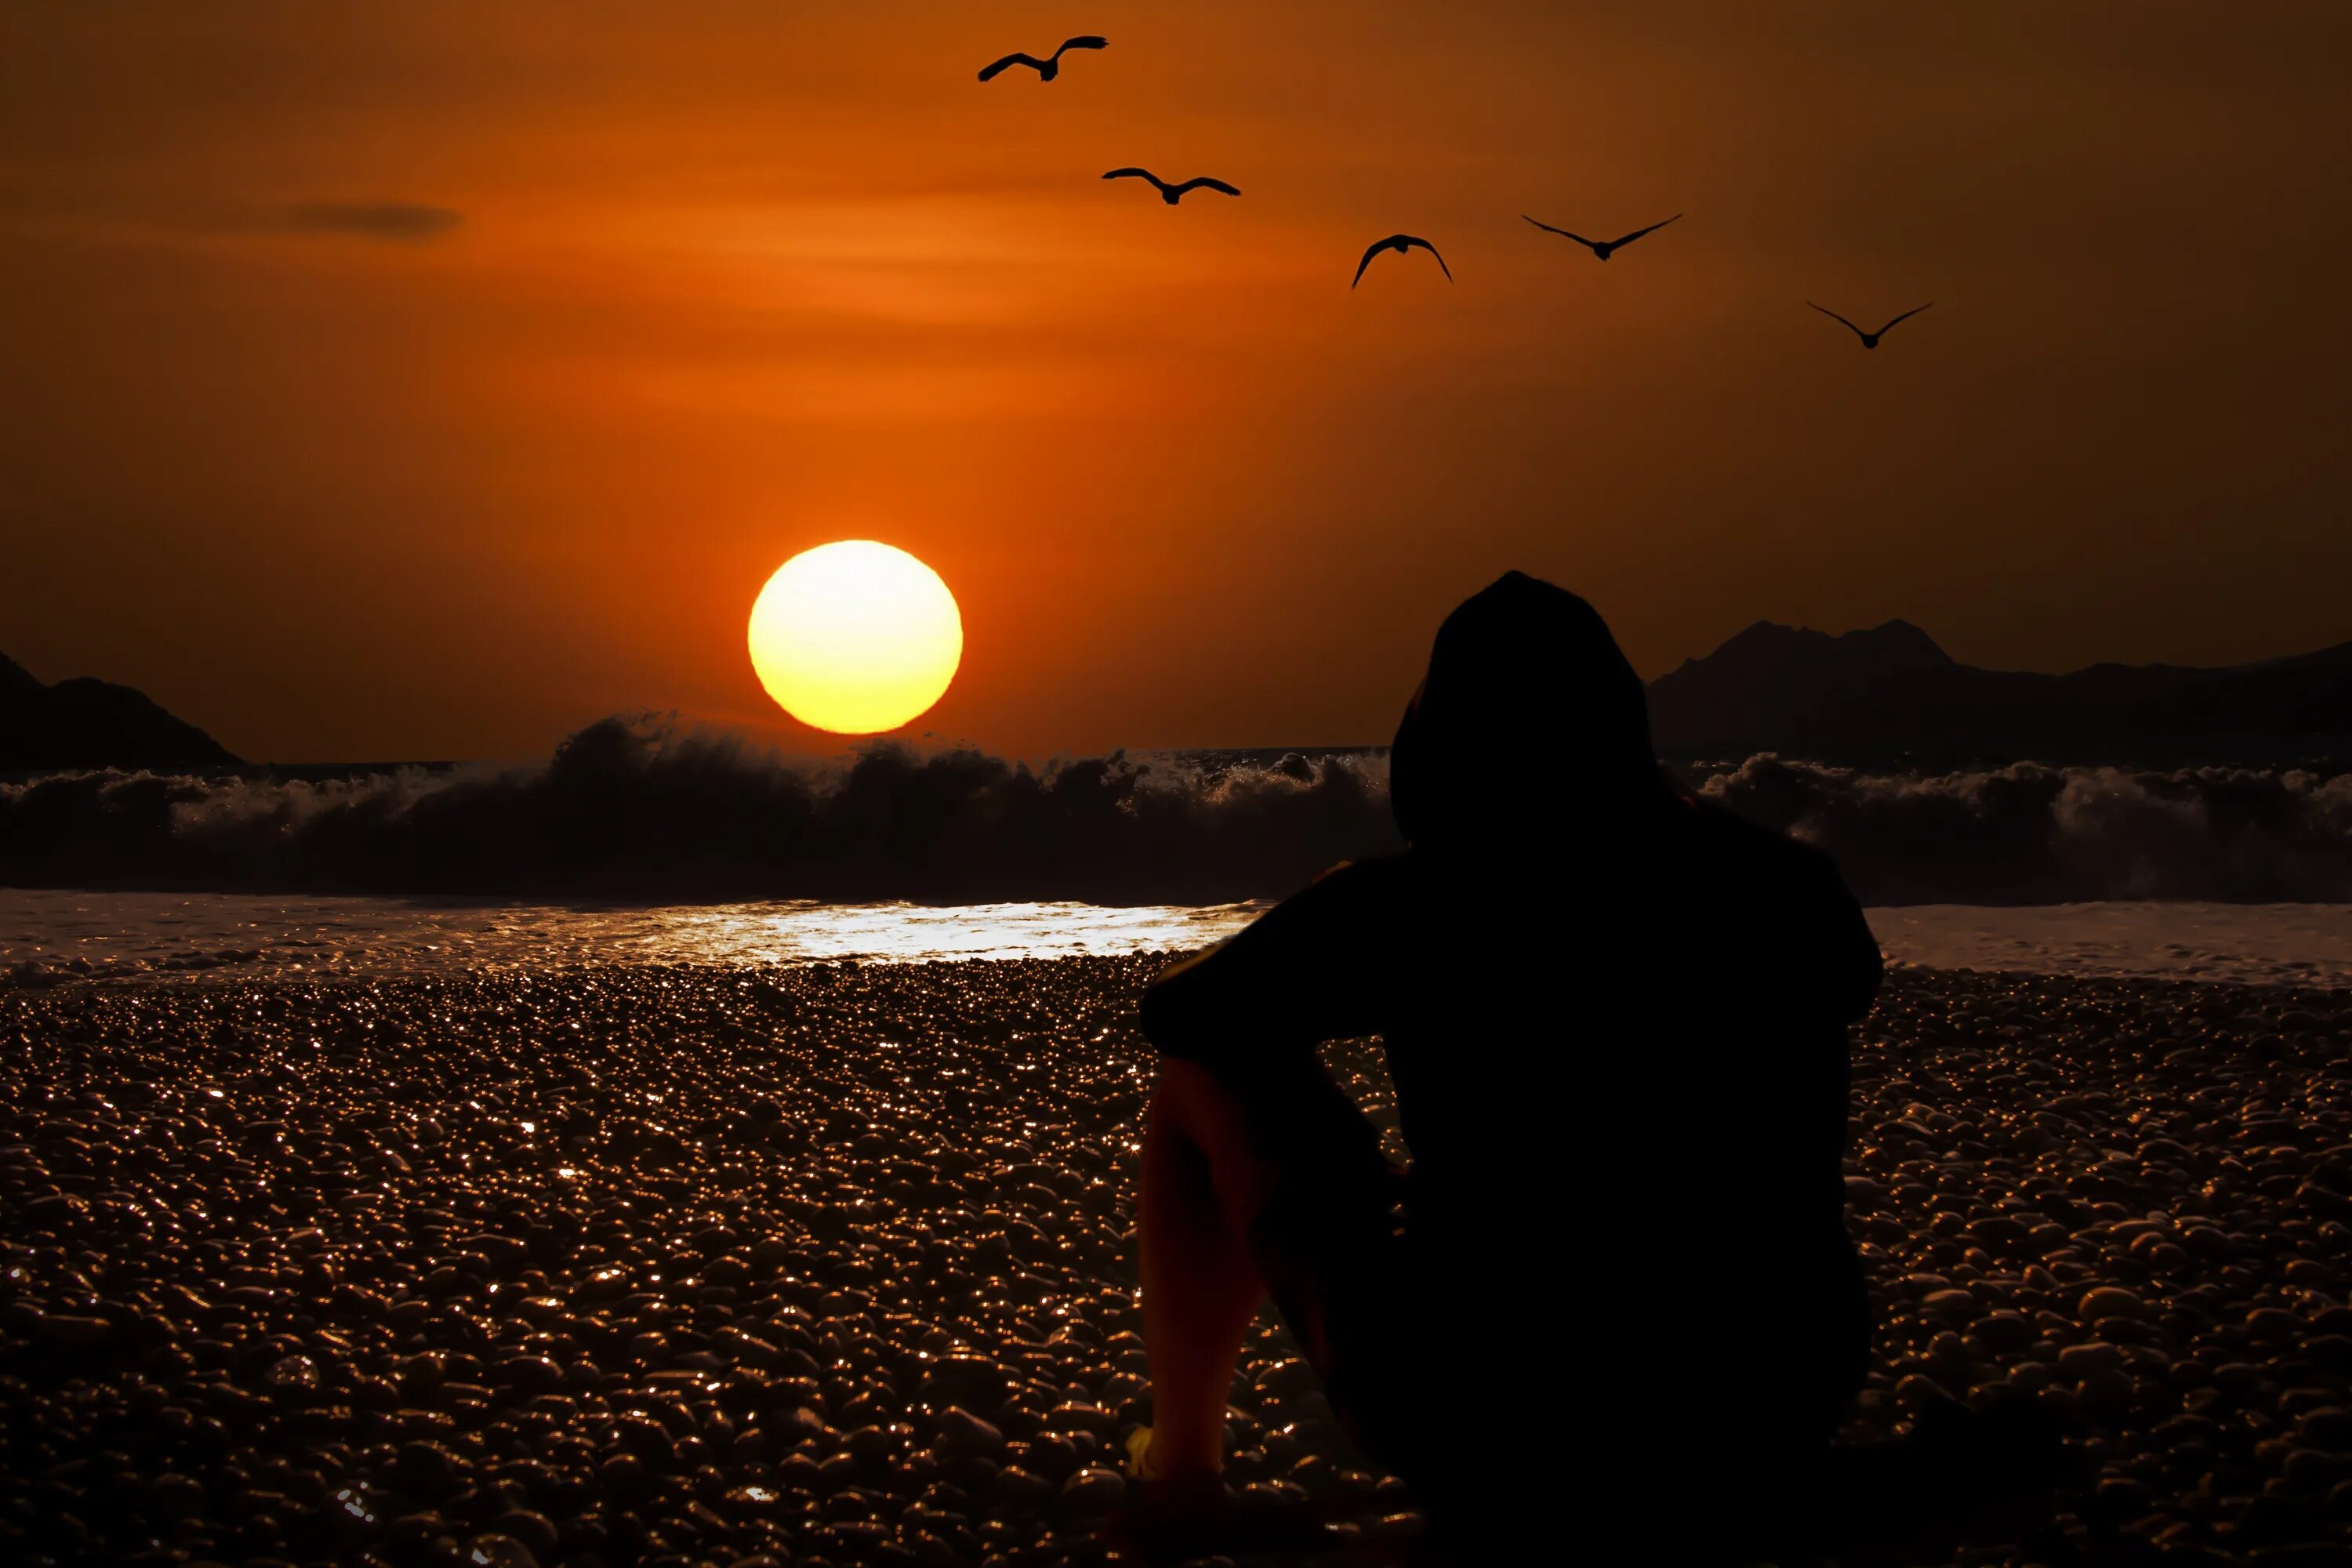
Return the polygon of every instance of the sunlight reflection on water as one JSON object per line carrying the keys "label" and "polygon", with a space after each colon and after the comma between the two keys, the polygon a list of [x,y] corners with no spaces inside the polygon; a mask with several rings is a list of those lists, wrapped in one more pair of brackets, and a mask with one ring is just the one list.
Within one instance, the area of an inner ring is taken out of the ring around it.
{"label": "sunlight reflection on water", "polygon": [[831,962],[1032,958],[1191,950],[1213,942],[1253,918],[1265,905],[1104,907],[1073,903],[1010,903],[940,907],[891,903],[840,905],[793,900],[705,906],[629,907],[461,902],[436,900],[155,894],[0,889],[0,970],[29,964],[46,973],[115,974],[217,972],[300,975],[553,967],[596,963],[672,963],[752,966]]}
{"label": "sunlight reflection on water", "polygon": [[[888,903],[834,905],[802,900],[709,906],[630,907],[384,899],[0,890],[0,980],[200,973],[262,977],[558,968],[600,963],[751,967],[816,963],[1028,958],[1198,950],[1231,934],[1266,905],[1104,907],[1073,903],[1005,903],[947,907]],[[1890,962],[1928,966],[2319,985],[2352,984],[2352,905],[2115,902],[2025,907],[1930,905],[1870,910],[1869,920]]]}

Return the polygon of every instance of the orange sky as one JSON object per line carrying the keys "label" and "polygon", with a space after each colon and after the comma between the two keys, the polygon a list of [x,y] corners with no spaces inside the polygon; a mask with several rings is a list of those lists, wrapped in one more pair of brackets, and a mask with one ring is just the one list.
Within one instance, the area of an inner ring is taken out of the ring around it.
{"label": "orange sky", "polygon": [[[135,683],[251,757],[533,755],[579,722],[636,705],[776,726],[743,653],[744,617],[773,566],[814,542],[870,535],[930,561],[963,604],[966,664],[923,728],[1009,752],[1382,739],[1445,606],[1513,564],[1586,592],[1653,675],[1761,616],[1839,629],[1905,615],[1976,662],[2059,668],[2105,658],[2224,662],[2352,638],[2346,401],[2352,11],[2312,5],[1060,5],[143,4],[0,10],[0,647],[47,679],[89,672]],[[1114,40],[1044,87],[1025,72],[977,85],[979,64],[1088,29]],[[1173,208],[1100,172],[1129,162],[1240,184]],[[1685,209],[1690,216],[1603,265],[1517,217],[1612,235]],[[1346,283],[1364,243],[1402,227],[1437,240],[1460,282],[1414,255]],[[1808,296],[1871,321],[1934,299],[1874,354],[1802,305]]]}

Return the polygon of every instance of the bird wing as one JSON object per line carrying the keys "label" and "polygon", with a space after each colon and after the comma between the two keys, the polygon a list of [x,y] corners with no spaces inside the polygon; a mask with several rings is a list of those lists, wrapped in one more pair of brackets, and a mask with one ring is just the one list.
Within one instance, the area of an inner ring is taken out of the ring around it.
{"label": "bird wing", "polygon": [[1674,216],[1633,232],[1609,243],[1612,248],[1624,246],[1678,219],[1683,215],[1678,213]]}
{"label": "bird wing", "polygon": [[1932,301],[1898,315],[1888,321],[1878,331],[1882,336],[1895,324],[1931,307]]}
{"label": "bird wing", "polygon": [[1173,188],[1178,195],[1195,188],[1203,187],[1234,196],[1242,195],[1238,188],[1222,180],[1205,176],[1196,176]]}
{"label": "bird wing", "polygon": [[1107,48],[1108,40],[1105,37],[1089,35],[1071,37],[1063,42],[1055,52],[1055,58],[1071,49],[1087,49],[1097,50]]}
{"label": "bird wing", "polygon": [[1418,237],[1406,236],[1402,237],[1408,246],[1418,246],[1430,251],[1433,258],[1437,259],[1449,282],[1453,281],[1449,268],[1436,247],[1431,242]]}
{"label": "bird wing", "polygon": [[1352,289],[1356,286],[1371,260],[1382,250],[1390,247],[1396,236],[1373,242],[1364,252],[1350,285]]}
{"label": "bird wing", "polygon": [[1524,219],[1540,229],[1566,237],[1589,247],[1592,246],[1592,242],[1564,229],[1540,222],[1526,215],[1522,215]]}
{"label": "bird wing", "polygon": [[1124,177],[1139,177],[1157,184],[1163,184],[1149,171],[1139,167],[1129,166],[1107,172],[1101,178],[1108,180]]}
{"label": "bird wing", "polygon": [[1849,320],[1835,312],[1807,300],[1809,306],[1845,325],[1859,337],[1868,335]]}
{"label": "bird wing", "polygon": [[1041,69],[1044,63],[1025,53],[1016,52],[1001,58],[982,68],[977,79],[982,82],[986,82],[1013,65],[1025,65],[1033,68]]}

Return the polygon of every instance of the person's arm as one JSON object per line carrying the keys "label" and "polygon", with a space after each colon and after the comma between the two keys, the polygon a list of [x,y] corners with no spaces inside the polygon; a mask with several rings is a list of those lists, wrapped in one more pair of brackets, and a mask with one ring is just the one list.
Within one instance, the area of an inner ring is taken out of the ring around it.
{"label": "person's arm", "polygon": [[1884,979],[1884,958],[1863,911],[1832,859],[1808,847],[1795,862],[1777,939],[1780,954],[1776,966],[1790,978],[1803,977],[1792,999],[1807,1017],[1843,1028],[1860,1021],[1871,1009]]}
{"label": "person's arm", "polygon": [[1783,840],[1781,848],[1751,886],[1737,927],[1727,930],[1747,954],[1757,1001],[1789,1024],[1843,1031],[1869,1014],[1884,979],[1884,960],[1863,911],[1832,859],[1811,847]]}
{"label": "person's arm", "polygon": [[1401,860],[1390,859],[1343,866],[1276,907],[1227,942],[1170,968],[1148,987],[1141,1004],[1142,1030],[1162,1053],[1221,1068],[1243,1068],[1270,1059],[1310,1055],[1321,1041],[1376,1032],[1384,1026],[1394,977],[1393,960],[1385,953],[1394,927],[1390,913],[1395,880],[1404,873]]}
{"label": "person's arm", "polygon": [[1832,862],[1825,867],[1833,912],[1832,927],[1833,949],[1832,987],[1841,1024],[1857,1024],[1870,1012],[1884,981],[1885,966],[1882,952],[1858,902]]}

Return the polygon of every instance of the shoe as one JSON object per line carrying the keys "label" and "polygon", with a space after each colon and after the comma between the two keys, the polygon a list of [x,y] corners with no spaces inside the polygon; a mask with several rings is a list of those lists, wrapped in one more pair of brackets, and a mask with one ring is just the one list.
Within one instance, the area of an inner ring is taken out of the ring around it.
{"label": "shoe", "polygon": [[1139,1481],[1149,1481],[1158,1479],[1150,1464],[1149,1451],[1153,1434],[1152,1427],[1139,1425],[1128,1437],[1125,1444],[1126,1455],[1124,1472],[1129,1479]]}
{"label": "shoe", "polygon": [[1171,1563],[1215,1553],[1230,1531],[1234,1501],[1221,1475],[1211,1473],[1168,1477],[1150,1461],[1151,1426],[1139,1426],[1126,1440],[1124,1471],[1129,1481],[1128,1500],[1105,1521],[1100,1537],[1123,1560],[1145,1563]]}

